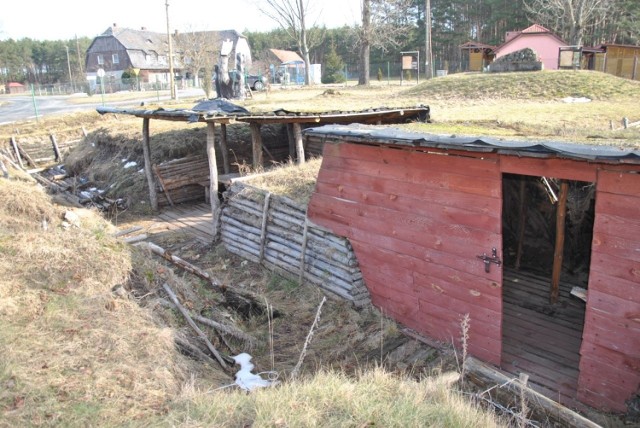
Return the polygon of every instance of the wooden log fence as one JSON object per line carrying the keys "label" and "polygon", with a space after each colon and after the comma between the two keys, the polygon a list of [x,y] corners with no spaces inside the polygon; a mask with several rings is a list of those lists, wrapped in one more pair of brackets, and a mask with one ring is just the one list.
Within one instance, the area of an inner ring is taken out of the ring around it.
{"label": "wooden log fence", "polygon": [[30,165],[34,168],[45,165],[62,162],[65,154],[82,141],[81,139],[77,139],[64,141],[58,141],[54,134],[50,134],[49,139],[50,143],[48,144],[41,141],[33,141],[23,138],[19,139],[15,136],[9,137],[8,146],[13,155],[22,168],[25,168],[25,163]]}
{"label": "wooden log fence", "polygon": [[306,207],[288,198],[273,194],[240,181],[232,183],[225,193],[221,219],[221,239],[228,251],[255,262],[259,263],[283,276],[295,281],[305,280],[339,297],[351,301],[357,308],[370,304],[370,297],[365,285],[353,250],[348,241],[312,224],[306,218]]}

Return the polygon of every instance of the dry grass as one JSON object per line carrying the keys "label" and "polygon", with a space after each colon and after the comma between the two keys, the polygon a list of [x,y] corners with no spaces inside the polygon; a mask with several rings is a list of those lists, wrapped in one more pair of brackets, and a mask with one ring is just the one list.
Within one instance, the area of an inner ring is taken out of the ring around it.
{"label": "dry grass", "polygon": [[317,177],[321,163],[321,158],[314,158],[301,165],[290,163],[281,164],[270,170],[268,174],[258,175],[254,178],[248,179],[246,183],[266,190],[272,193],[287,197],[302,205],[307,205],[314,190]]}
{"label": "dry grass", "polygon": [[186,400],[178,411],[170,413],[166,426],[205,426],[228,427],[248,426],[267,427],[362,427],[367,426],[400,427],[450,426],[455,427],[487,427],[506,426],[498,420],[471,404],[447,386],[447,376],[428,378],[418,381],[393,375],[379,368],[362,372],[353,377],[340,372],[322,370],[311,378],[298,382],[286,383],[274,389],[258,391],[249,395],[239,392],[225,392],[207,395],[195,390],[185,396]]}

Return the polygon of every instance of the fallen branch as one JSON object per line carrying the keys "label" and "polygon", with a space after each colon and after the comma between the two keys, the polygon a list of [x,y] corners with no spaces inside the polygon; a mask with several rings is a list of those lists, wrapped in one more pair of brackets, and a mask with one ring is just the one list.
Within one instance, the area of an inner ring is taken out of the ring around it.
{"label": "fallen branch", "polygon": [[141,226],[137,226],[122,230],[121,230],[117,232],[112,235],[114,237],[118,237],[130,234],[131,233],[139,231],[143,229],[143,227]]}
{"label": "fallen branch", "polygon": [[229,335],[245,342],[251,347],[256,343],[256,339],[244,332],[240,330],[235,327],[220,323],[216,321],[197,315],[193,315],[193,319],[212,328],[221,333]]}
{"label": "fallen branch", "polygon": [[169,251],[153,243],[149,242],[146,244],[152,252],[158,255],[193,274],[206,280],[213,286],[217,288],[223,288],[223,285],[216,279],[212,277],[209,273],[186,261],[174,255]]}
{"label": "fallen branch", "polygon": [[207,347],[211,352],[219,363],[223,369],[227,370],[227,366],[223,359],[216,349],[201,329],[197,326],[184,307],[180,303],[176,296],[167,283],[163,283],[163,288],[172,301],[192,328],[205,343]]}
{"label": "fallen branch", "polygon": [[178,347],[182,349],[189,354],[201,360],[208,362],[212,364],[216,361],[210,357],[205,353],[197,347],[193,345],[187,341],[179,338],[175,338],[175,342]]}
{"label": "fallen branch", "polygon": [[147,234],[141,234],[122,239],[123,242],[131,244],[143,241],[149,238]]}
{"label": "fallen branch", "polygon": [[304,358],[306,355],[307,348],[313,337],[314,331],[319,321],[323,304],[327,301],[326,296],[324,296],[318,307],[316,315],[313,323],[310,329],[306,339],[301,353],[298,362],[294,368],[291,373],[291,378],[294,379],[296,378],[301,368]]}

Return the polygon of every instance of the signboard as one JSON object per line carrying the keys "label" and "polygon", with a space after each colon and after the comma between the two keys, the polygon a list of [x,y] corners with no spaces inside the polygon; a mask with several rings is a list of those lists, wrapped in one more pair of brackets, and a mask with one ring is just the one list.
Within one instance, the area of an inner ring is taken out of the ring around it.
{"label": "signboard", "polygon": [[417,63],[413,61],[413,57],[411,56],[403,56],[402,59],[402,69],[404,70],[411,69],[415,69],[414,64],[416,64]]}

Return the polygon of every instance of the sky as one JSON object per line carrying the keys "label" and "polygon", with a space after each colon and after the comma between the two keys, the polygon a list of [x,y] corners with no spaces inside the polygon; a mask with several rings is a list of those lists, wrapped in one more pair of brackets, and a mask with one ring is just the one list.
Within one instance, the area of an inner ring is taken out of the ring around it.
{"label": "sky", "polygon": [[[12,1],[3,5],[3,11],[0,17],[0,40],[28,38],[36,40],[66,40],[78,37],[87,37],[92,38],[102,33],[115,22],[120,27],[139,29],[144,26],[150,31],[163,32],[167,30],[165,0],[115,0],[101,1],[59,0],[23,0],[26,2]],[[278,27],[277,23],[260,12],[260,7],[267,8],[264,0],[169,0],[169,19],[171,31],[207,30],[268,31]],[[309,4],[308,25],[325,25],[330,28],[355,24],[360,21],[360,0],[307,0]]]}

